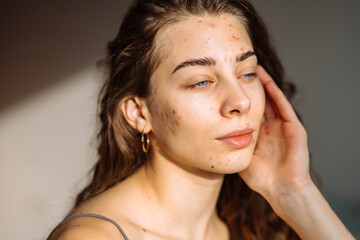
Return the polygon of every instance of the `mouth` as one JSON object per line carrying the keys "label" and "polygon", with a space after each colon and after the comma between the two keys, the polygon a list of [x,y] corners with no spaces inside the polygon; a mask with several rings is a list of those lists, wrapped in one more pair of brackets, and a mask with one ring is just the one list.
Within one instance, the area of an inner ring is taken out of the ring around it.
{"label": "mouth", "polygon": [[233,131],[217,139],[226,145],[231,147],[234,148],[244,148],[251,144],[251,142],[253,138],[253,134],[254,130],[250,128],[245,128],[247,129]]}

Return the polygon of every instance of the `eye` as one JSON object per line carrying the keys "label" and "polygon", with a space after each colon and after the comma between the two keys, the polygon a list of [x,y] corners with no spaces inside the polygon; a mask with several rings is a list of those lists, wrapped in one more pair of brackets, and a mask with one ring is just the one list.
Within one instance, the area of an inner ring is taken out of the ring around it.
{"label": "eye", "polygon": [[250,81],[256,78],[257,76],[257,75],[254,71],[253,73],[249,73],[241,75],[240,78],[246,80],[246,81]]}
{"label": "eye", "polygon": [[210,84],[212,82],[208,80],[203,80],[205,81],[201,81],[195,84],[189,86],[189,88],[194,89],[199,88],[203,88]]}

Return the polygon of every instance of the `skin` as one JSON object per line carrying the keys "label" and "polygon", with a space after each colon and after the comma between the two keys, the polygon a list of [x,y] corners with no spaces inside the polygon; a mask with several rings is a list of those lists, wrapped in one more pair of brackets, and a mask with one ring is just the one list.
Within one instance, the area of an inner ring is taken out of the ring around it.
{"label": "skin", "polygon": [[[86,202],[72,213],[85,212],[96,212],[112,218],[121,225],[130,239],[229,239],[227,227],[218,217],[215,209],[224,174],[238,172],[249,187],[263,195],[277,214],[287,222],[299,235],[302,239],[354,239],[331,209],[313,183],[309,175],[309,158],[306,133],[287,99],[263,68],[257,65],[256,57],[252,56],[241,62],[236,62],[236,56],[245,52],[253,50],[251,42],[244,28],[236,18],[230,15],[223,14],[219,16],[197,17],[189,17],[161,32],[158,43],[167,55],[151,78],[151,93],[149,98],[128,97],[120,106],[129,124],[141,132],[148,133],[151,139],[151,158],[137,171],[129,177],[103,193]],[[121,239],[117,230],[109,223],[96,219],[78,218],[64,225],[60,239]],[[253,128],[253,141],[248,145],[240,148],[232,147],[217,139],[234,130],[248,128]],[[216,65],[206,66],[188,66],[174,71],[182,62],[199,57],[211,57],[216,61]]]}

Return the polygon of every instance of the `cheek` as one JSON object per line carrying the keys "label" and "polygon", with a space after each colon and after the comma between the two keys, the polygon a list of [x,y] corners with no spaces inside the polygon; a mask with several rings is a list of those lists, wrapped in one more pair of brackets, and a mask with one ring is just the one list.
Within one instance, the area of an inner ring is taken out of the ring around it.
{"label": "cheek", "polygon": [[250,90],[251,92],[249,98],[250,96],[251,102],[251,106],[254,112],[257,116],[259,116],[261,122],[261,119],[264,113],[265,107],[265,94],[264,89],[260,82],[257,82],[257,84],[253,86]]}
{"label": "cheek", "polygon": [[178,101],[171,101],[173,104],[169,103],[170,101],[163,99],[158,95],[153,98],[153,103],[151,104],[150,111],[152,121],[151,122],[153,129],[154,134],[159,137],[164,136],[169,134],[173,135],[177,135],[180,125],[182,118],[179,114],[175,103]]}

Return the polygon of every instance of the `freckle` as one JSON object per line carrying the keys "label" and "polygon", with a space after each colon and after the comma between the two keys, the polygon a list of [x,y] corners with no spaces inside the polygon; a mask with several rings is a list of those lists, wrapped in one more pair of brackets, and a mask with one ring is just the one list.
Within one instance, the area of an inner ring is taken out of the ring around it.
{"label": "freckle", "polygon": [[187,41],[187,38],[183,39],[186,41]]}
{"label": "freckle", "polygon": [[214,168],[213,164],[211,167],[212,168]]}
{"label": "freckle", "polygon": [[171,113],[176,114],[176,111],[174,110],[171,111],[173,112]]}
{"label": "freckle", "polygon": [[202,23],[202,20],[199,20],[198,23]]}
{"label": "freckle", "polygon": [[214,158],[210,157],[209,159],[212,160]]}
{"label": "freckle", "polygon": [[147,232],[147,230],[143,228],[141,229],[145,232]]}
{"label": "freckle", "polygon": [[151,198],[152,197],[148,196],[148,199],[151,200]]}
{"label": "freckle", "polygon": [[225,166],[228,166],[228,164],[225,164]]}

